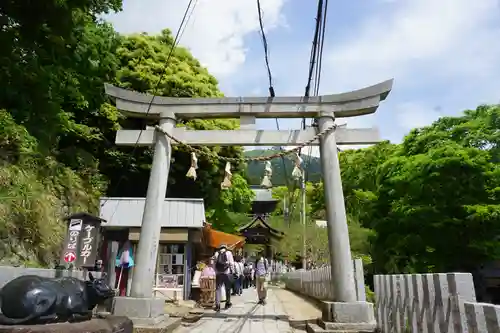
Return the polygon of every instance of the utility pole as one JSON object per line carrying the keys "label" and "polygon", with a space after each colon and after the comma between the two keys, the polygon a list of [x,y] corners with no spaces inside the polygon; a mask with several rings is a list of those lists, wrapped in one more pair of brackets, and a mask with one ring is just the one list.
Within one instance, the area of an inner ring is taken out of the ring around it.
{"label": "utility pole", "polygon": [[285,225],[290,226],[289,213],[289,206],[288,208],[289,201],[287,200],[288,198],[288,193],[287,191],[284,195],[283,202],[283,213]]}
{"label": "utility pole", "polygon": [[306,234],[306,197],[305,176],[305,170],[303,170],[303,173],[301,179],[301,221],[303,228],[303,236],[302,238],[303,242],[303,246],[302,253],[303,259],[302,261],[303,269],[307,269],[307,255]]}

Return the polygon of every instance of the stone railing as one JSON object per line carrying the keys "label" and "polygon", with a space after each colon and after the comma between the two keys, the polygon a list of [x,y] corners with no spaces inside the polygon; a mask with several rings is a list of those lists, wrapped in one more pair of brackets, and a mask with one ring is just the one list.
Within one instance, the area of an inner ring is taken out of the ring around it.
{"label": "stone railing", "polygon": [[[17,267],[5,266],[0,266],[0,289],[7,283],[17,277],[25,275],[36,275],[51,278],[66,276],[70,276],[78,278],[84,280],[88,280],[88,273],[84,273],[83,271],[73,270],[63,270],[49,269],[29,268]],[[98,272],[92,272],[95,277],[100,277],[102,273]]]}
{"label": "stone railing", "polygon": [[404,333],[411,332],[440,333],[495,333],[500,332],[500,306],[484,303],[476,303],[475,291],[471,273],[449,273],[447,274],[379,275],[374,276],[376,304],[376,314],[378,325],[382,333]]}
{"label": "stone railing", "polygon": [[[285,274],[283,278],[285,282],[286,288],[299,293],[313,298],[319,300],[325,301],[334,299],[334,295],[333,284],[331,278],[330,266],[326,266],[321,268],[310,270],[299,270],[291,272]],[[358,301],[366,301],[366,296],[364,280],[363,264],[361,259],[353,259],[354,273],[354,279]]]}

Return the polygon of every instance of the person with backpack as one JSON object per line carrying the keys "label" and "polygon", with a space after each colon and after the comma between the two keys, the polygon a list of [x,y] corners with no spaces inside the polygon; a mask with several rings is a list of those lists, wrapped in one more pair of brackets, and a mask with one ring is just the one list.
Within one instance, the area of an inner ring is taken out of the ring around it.
{"label": "person with backpack", "polygon": [[232,305],[231,301],[231,297],[232,277],[235,272],[235,265],[233,256],[231,251],[227,249],[227,245],[222,244],[214,255],[216,278],[215,311],[220,312],[221,289],[224,285],[225,290],[226,300],[225,309],[229,309]]}
{"label": "person with backpack", "polygon": [[258,304],[265,305],[267,296],[267,281],[269,272],[268,268],[269,264],[263,253],[264,252],[260,252],[256,259],[255,266],[255,281],[258,297]]}

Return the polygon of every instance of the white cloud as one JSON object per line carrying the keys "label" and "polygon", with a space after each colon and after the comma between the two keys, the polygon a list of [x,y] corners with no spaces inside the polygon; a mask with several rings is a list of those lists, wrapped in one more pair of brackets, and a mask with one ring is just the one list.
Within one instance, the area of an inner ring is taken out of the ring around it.
{"label": "white cloud", "polygon": [[[202,64],[208,67],[213,74],[219,77],[234,73],[245,61],[247,51],[245,47],[245,39],[249,34],[259,31],[259,25],[256,4],[256,0],[198,0],[197,5],[183,34],[180,44],[189,48]],[[165,28],[170,28],[175,33],[179,26],[188,2],[187,0],[125,0],[123,12],[106,17],[119,32],[126,33],[142,32],[157,33]],[[285,0],[266,0],[261,2],[265,30],[270,30],[285,24],[281,13]]]}
{"label": "white cloud", "polygon": [[[482,103],[497,102],[500,89],[500,42],[500,2],[496,0],[482,0],[478,1],[464,0],[401,0],[384,2],[379,10],[369,14],[362,24],[353,27],[350,34],[339,43],[334,43],[326,55],[327,70],[334,79],[329,82],[327,77],[323,82],[326,91],[336,90],[345,91],[366,86],[394,77],[395,83],[393,92],[381,107],[396,117],[384,119],[385,124],[388,120],[395,126],[405,130],[427,124],[441,116],[430,108],[418,106],[422,103],[442,103],[458,107],[457,112],[465,105],[470,106]],[[371,119],[361,117],[352,121],[348,124],[370,125],[381,120],[379,114]],[[414,101],[399,104],[401,99],[410,101],[413,97]]]}
{"label": "white cloud", "polygon": [[488,75],[491,68],[499,69],[500,43],[500,29],[492,29],[492,22],[499,20],[499,0],[483,0],[479,1],[461,0],[411,0],[385,4],[383,12],[375,12],[341,44],[332,48],[329,58],[330,68],[341,75],[340,83],[346,90],[367,85],[392,77],[396,77],[396,87],[400,84],[411,84],[432,78],[436,79],[445,78],[469,77],[482,78]]}
{"label": "white cloud", "polygon": [[426,107],[426,106],[410,102],[399,104],[394,111],[397,116],[399,123],[404,129],[409,131],[414,128],[427,126],[431,124],[435,120],[441,116],[441,114],[438,110]]}

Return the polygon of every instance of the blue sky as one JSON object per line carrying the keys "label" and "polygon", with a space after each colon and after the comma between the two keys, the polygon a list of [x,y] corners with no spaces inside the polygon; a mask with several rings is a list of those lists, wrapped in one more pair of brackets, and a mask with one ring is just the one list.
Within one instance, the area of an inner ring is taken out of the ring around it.
{"label": "blue sky", "polygon": [[[458,115],[462,110],[475,107],[481,103],[500,103],[500,0],[347,0],[330,2],[329,7],[320,94],[338,93],[371,85],[390,78],[395,79],[392,93],[375,114],[348,120],[347,127],[361,127],[378,126],[383,138],[397,143],[412,128],[426,125],[444,115]],[[268,84],[257,20],[256,0],[198,0],[198,4],[179,44],[189,48],[193,53],[219,80],[221,89],[226,95],[251,96],[268,94]],[[316,8],[315,1],[295,0],[261,0],[270,51],[270,59],[276,95],[303,95],[305,86]],[[155,33],[164,28],[177,29],[188,0],[124,0],[124,11],[106,17],[122,33],[142,32]],[[301,120],[279,120],[281,129],[299,128]],[[258,123],[258,128],[275,129],[275,120],[263,120]]]}

